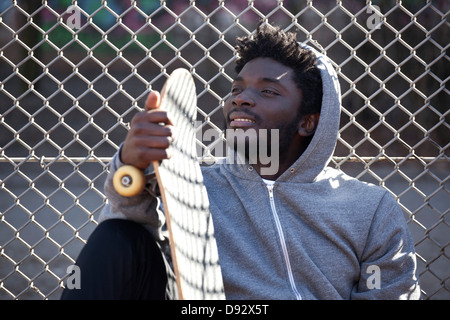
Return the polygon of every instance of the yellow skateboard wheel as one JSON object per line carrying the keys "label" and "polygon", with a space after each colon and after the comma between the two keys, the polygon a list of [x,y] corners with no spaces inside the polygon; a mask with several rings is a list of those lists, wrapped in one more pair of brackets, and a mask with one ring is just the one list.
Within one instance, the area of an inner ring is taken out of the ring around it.
{"label": "yellow skateboard wheel", "polygon": [[126,165],[119,168],[115,173],[113,177],[113,185],[116,191],[121,195],[127,197],[132,197],[137,195],[141,193],[145,186],[145,177],[143,172],[139,169],[130,165]]}

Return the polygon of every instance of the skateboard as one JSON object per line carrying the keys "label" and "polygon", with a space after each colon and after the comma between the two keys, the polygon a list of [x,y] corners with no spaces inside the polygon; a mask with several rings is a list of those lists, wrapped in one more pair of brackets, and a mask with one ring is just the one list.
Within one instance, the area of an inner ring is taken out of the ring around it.
{"label": "skateboard", "polygon": [[[199,163],[197,159],[194,121],[196,120],[197,106],[195,84],[189,71],[181,68],[174,71],[167,80],[161,92],[161,101],[160,108],[166,110],[174,123],[173,132],[176,138],[171,145],[172,158],[153,162],[153,166],[157,179],[166,218],[166,224],[169,234],[173,268],[179,299],[225,299],[222,276],[215,237],[213,223],[209,207],[208,197]],[[146,184],[147,180],[142,171],[132,166],[122,166],[116,173],[113,179],[115,188],[118,193],[125,196],[130,196],[141,193]]]}

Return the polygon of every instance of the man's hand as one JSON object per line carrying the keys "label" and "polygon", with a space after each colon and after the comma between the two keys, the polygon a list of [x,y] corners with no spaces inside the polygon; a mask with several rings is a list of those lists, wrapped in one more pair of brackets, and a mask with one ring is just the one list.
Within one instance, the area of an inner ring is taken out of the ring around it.
{"label": "man's hand", "polygon": [[173,124],[169,118],[167,112],[159,109],[160,101],[160,94],[155,91],[151,91],[147,98],[145,106],[145,110],[136,114],[131,121],[131,127],[127,135],[122,148],[120,156],[123,163],[134,166],[141,169],[147,168],[152,161],[159,161],[164,159],[171,158],[168,149],[173,140],[171,127]]}

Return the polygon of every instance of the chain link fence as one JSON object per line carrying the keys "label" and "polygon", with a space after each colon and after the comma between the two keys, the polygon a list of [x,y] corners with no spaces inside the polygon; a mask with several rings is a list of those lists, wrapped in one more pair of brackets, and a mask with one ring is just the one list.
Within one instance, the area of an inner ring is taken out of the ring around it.
{"label": "chain link fence", "polygon": [[[96,224],[96,219],[106,201],[103,188],[109,161],[125,137],[131,117],[143,107],[145,98],[151,89],[160,90],[168,74],[177,67],[189,68],[197,82],[199,135],[206,129],[222,130],[222,105],[230,90],[234,61],[233,49],[236,37],[252,33],[260,19],[298,33],[298,40],[310,44],[331,58],[339,75],[342,91],[342,120],[339,139],[332,165],[360,179],[383,186],[395,196],[403,209],[416,245],[418,268],[424,299],[449,299],[449,203],[449,89],[449,2],[416,0],[342,1],[205,1],[132,1],[128,0],[92,1],[17,1],[1,1],[0,11],[0,299],[58,299],[68,276],[68,271]],[[211,157],[220,140],[206,141],[199,139],[200,157],[204,159]]]}

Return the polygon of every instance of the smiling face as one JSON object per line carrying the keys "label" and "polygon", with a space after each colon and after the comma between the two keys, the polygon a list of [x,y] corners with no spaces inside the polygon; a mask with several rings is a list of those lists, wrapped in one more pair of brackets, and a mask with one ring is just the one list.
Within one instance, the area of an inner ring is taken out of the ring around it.
{"label": "smiling face", "polygon": [[225,103],[224,112],[227,129],[253,129],[257,132],[261,129],[278,129],[280,138],[279,145],[279,152],[280,156],[290,153],[295,153],[295,160],[302,153],[300,146],[302,139],[298,131],[299,123],[301,118],[299,112],[302,100],[302,90],[298,88],[293,79],[293,70],[271,58],[264,58],[260,57],[250,61],[245,65],[232,84],[232,93]]}

